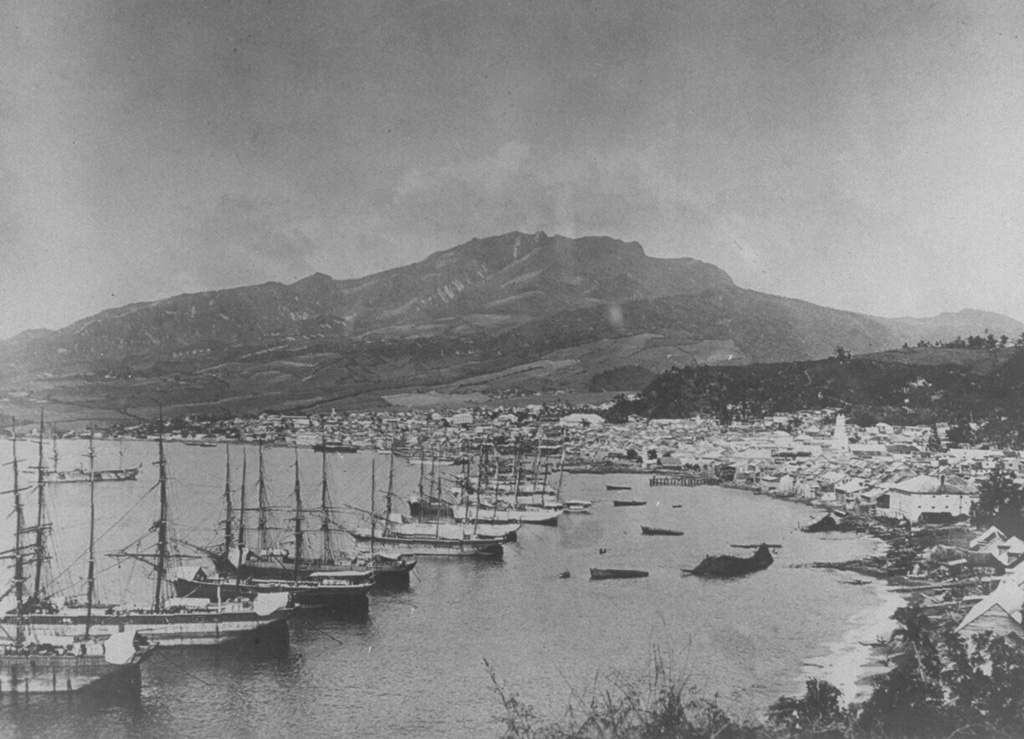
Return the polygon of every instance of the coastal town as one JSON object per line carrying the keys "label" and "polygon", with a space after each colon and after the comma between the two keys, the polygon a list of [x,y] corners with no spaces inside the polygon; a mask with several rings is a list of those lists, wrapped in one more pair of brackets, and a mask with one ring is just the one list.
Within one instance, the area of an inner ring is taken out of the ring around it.
{"label": "coastal town", "polygon": [[[872,534],[889,543],[888,553],[869,562],[844,563],[849,569],[887,579],[898,590],[964,632],[1022,633],[1021,608],[1024,604],[1024,541],[994,528],[971,525],[981,486],[997,469],[1020,484],[1021,458],[1019,451],[949,445],[950,425],[896,427],[883,423],[865,428],[853,425],[837,410],[808,411],[722,425],[711,418],[659,419],[630,418],[626,423],[605,422],[606,407],[530,406],[492,408],[469,407],[447,412],[420,409],[300,415],[266,413],[254,418],[212,420],[186,417],[163,422],[166,442],[209,446],[228,441],[307,447],[325,443],[346,450],[402,451],[428,461],[464,459],[485,447],[518,445],[543,451],[562,470],[581,473],[640,473],[648,475],[650,486],[714,484],[786,500],[819,510],[808,531],[847,530]],[[105,433],[111,437],[156,439],[161,429],[150,423],[113,427]]]}

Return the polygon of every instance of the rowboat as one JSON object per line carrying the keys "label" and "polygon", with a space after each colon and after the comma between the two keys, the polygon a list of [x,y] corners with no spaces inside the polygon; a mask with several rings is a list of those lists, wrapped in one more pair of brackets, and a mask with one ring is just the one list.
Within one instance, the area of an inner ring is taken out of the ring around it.
{"label": "rowboat", "polygon": [[671,529],[645,526],[641,526],[641,532],[643,535],[654,536],[680,536],[684,535],[684,531]]}
{"label": "rowboat", "polygon": [[647,501],[635,500],[613,500],[613,506],[617,507],[634,506],[643,506],[647,504]]}
{"label": "rowboat", "polygon": [[649,571],[632,569],[608,569],[590,568],[590,576],[592,580],[617,579],[631,579],[648,577]]}

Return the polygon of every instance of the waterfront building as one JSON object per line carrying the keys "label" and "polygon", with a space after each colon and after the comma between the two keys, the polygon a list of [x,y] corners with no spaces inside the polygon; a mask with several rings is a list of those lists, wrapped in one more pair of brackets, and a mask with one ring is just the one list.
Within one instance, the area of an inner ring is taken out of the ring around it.
{"label": "waterfront building", "polygon": [[976,498],[960,480],[948,479],[944,476],[936,477],[925,475],[919,475],[894,484],[890,490],[889,515],[917,523],[923,514],[940,514],[947,513],[953,517],[970,515],[971,504]]}

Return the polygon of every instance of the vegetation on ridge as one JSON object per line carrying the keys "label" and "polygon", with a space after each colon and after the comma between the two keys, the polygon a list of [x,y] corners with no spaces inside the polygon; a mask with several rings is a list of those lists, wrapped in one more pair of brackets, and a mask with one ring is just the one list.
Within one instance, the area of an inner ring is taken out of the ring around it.
{"label": "vegetation on ridge", "polygon": [[[727,367],[696,366],[675,367],[659,375],[634,399],[620,398],[608,415],[610,420],[623,420],[632,414],[653,418],[684,417],[698,413],[714,416],[725,424],[734,420],[809,409],[842,407],[859,426],[883,422],[899,425],[924,425],[941,422],[985,421],[977,437],[963,441],[985,441],[1010,448],[1018,446],[1024,435],[1024,347],[1004,348],[980,349],[950,348],[915,348],[854,357],[839,346],[834,357],[824,360]],[[963,434],[973,433],[963,425]]]}

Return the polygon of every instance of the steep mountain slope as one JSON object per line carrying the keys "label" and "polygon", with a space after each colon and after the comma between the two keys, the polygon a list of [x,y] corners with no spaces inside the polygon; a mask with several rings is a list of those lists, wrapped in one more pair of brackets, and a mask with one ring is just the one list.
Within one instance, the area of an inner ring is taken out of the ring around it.
{"label": "steep mountain slope", "polygon": [[68,398],[88,407],[133,407],[163,401],[196,408],[258,409],[274,406],[309,407],[343,398],[395,390],[475,384],[476,389],[575,389],[588,387],[593,376],[647,377],[678,364],[726,364],[813,359],[831,355],[839,344],[854,353],[877,351],[919,341],[990,331],[1018,336],[1024,326],[1005,317],[969,311],[927,319],[880,319],[738,288],[724,271],[694,259],[653,259],[639,245],[602,237],[571,238],[513,233],[465,243],[413,264],[357,279],[336,280],[319,273],[289,285],[274,283],[176,297],[106,311],[56,331],[32,331],[0,344],[0,393]]}

